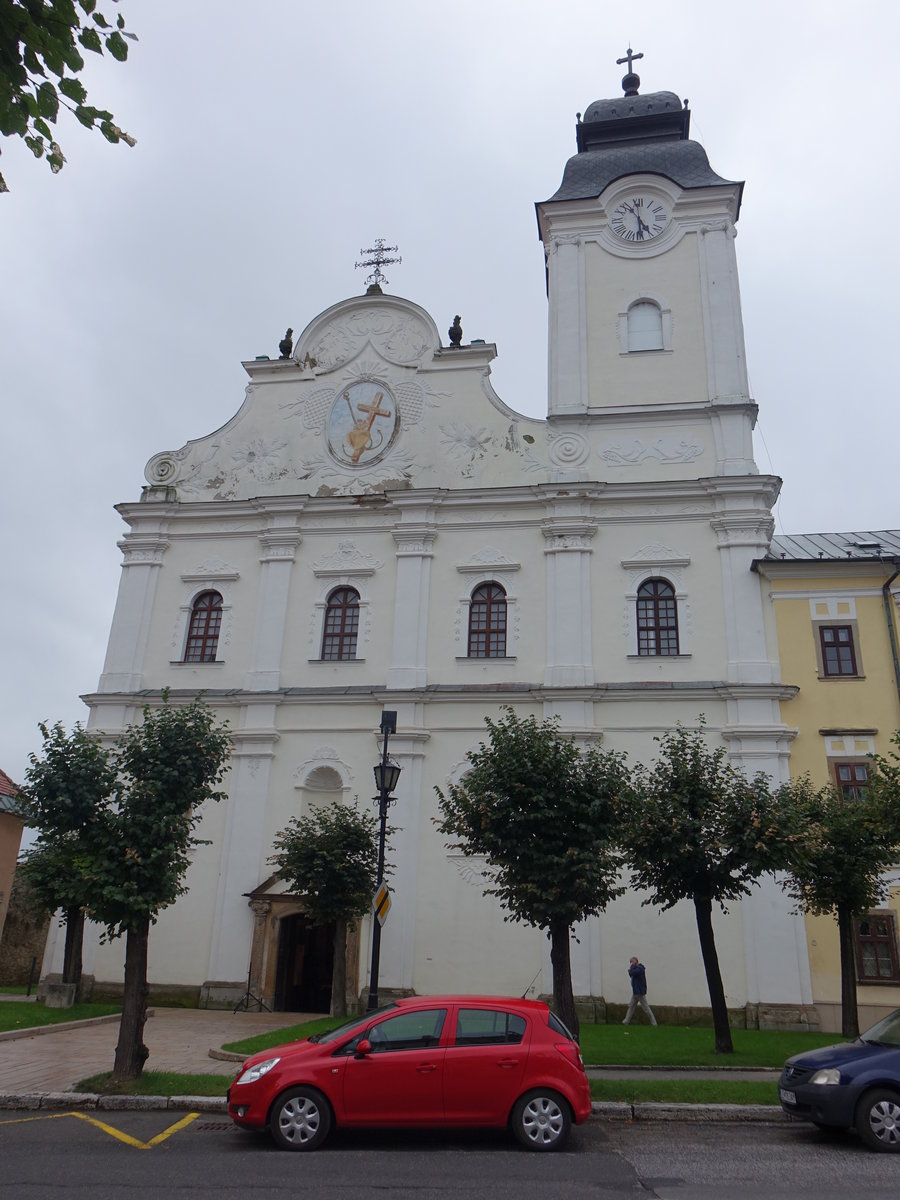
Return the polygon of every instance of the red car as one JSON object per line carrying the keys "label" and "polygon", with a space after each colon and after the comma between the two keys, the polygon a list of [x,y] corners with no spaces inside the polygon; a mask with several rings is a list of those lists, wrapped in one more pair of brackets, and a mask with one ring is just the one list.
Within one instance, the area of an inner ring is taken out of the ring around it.
{"label": "red car", "polygon": [[542,1152],[561,1148],[573,1123],[582,1123],[591,1111],[590,1090],[578,1044],[559,1019],[540,1001],[476,996],[407,997],[325,1033],[249,1056],[228,1092],[228,1113],[240,1127],[269,1130],[280,1149],[311,1150],[320,1146],[334,1126],[510,1127],[522,1146]]}

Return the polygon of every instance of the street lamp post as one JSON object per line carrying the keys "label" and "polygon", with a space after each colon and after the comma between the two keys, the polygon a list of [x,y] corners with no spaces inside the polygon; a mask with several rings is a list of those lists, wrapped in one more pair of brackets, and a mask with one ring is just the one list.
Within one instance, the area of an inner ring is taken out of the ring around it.
{"label": "street lamp post", "polygon": [[[383,883],[386,834],[387,811],[394,798],[389,794],[396,788],[401,771],[401,767],[388,757],[389,735],[396,732],[397,711],[383,710],[380,728],[383,735],[382,755],[380,761],[374,768],[375,783],[378,793],[377,800],[379,808],[379,834],[376,893]],[[378,982],[380,958],[381,924],[377,916],[373,914],[373,923],[370,982],[367,1005],[367,1011],[372,1011],[378,1007]]]}

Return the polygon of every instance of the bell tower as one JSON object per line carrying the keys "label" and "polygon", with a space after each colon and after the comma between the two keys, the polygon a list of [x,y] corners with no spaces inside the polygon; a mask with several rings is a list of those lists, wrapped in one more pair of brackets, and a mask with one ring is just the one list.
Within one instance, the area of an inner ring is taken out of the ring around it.
{"label": "bell tower", "polygon": [[749,395],[734,239],[744,184],[723,179],[712,170],[702,145],[690,139],[690,111],[674,92],[642,93],[629,48],[622,97],[595,101],[576,120],[576,153],[567,162],[558,191],[536,206],[539,230],[545,248],[549,305],[549,419],[598,418],[639,441],[675,414],[713,422],[716,453],[713,474],[755,473],[751,435],[757,410]]}

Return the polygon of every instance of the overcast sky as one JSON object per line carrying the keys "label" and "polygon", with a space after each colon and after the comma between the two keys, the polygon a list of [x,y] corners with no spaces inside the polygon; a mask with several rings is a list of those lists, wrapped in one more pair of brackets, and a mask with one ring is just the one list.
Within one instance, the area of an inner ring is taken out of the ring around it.
{"label": "overcast sky", "polygon": [[218,428],[238,409],[246,381],[240,360],[271,354],[289,324],[297,335],[320,310],[365,288],[355,262],[376,237],[399,245],[402,265],[387,268],[388,289],[426,307],[443,331],[460,312],[466,337],[497,342],[494,388],[510,407],[541,416],[546,406],[546,304],[543,261],[533,205],[553,194],[575,145],[574,117],[595,99],[619,95],[624,49],[643,51],[641,92],[669,89],[691,100],[692,129],[720,176],[746,181],[737,241],[752,392],[761,408],[755,450],[760,469],[783,477],[779,533],[898,527],[895,354],[900,204],[895,72],[900,9],[892,0],[757,0],[745,6],[702,0],[628,6],[569,0],[463,0],[442,4],[397,0],[314,5],[283,0],[122,0],[121,10],[140,39],[126,65],[92,58],[85,78],[92,104],[110,108],[138,145],[114,147],[61,117],[57,134],[69,162],[56,178],[15,140],[2,142],[2,169],[12,193],[0,197],[0,373],[5,427],[0,484],[0,665],[0,767],[20,782],[42,720],[72,722],[88,713],[77,696],[97,687],[118,583],[122,524],[112,505],[138,499],[148,458]]}

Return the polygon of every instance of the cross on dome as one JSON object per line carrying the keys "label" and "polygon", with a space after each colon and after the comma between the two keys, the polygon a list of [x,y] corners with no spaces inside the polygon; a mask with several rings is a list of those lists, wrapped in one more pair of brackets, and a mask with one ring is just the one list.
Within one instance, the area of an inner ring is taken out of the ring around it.
{"label": "cross on dome", "polygon": [[633,70],[633,62],[644,57],[642,52],[634,53],[629,45],[625,56],[616,60],[618,66],[627,63],[628,72],[622,79],[622,85],[625,95],[637,95],[640,84],[640,78]]}

